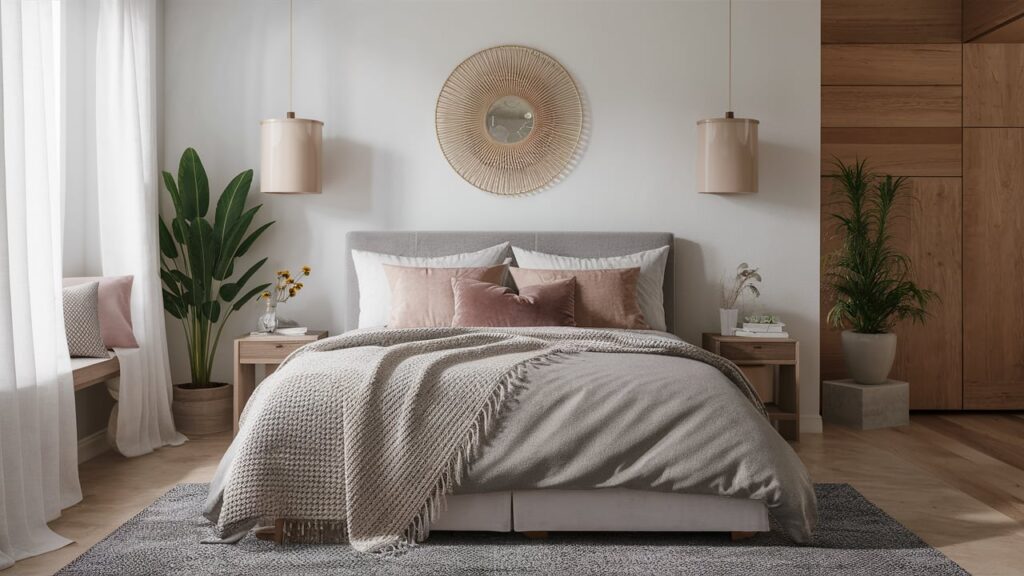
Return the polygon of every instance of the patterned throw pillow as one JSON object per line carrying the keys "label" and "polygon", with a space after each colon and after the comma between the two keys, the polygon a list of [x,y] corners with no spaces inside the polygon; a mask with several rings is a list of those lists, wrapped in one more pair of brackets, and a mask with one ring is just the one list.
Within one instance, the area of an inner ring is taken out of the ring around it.
{"label": "patterned throw pillow", "polygon": [[90,283],[70,286],[63,289],[63,303],[65,328],[70,357],[94,357],[105,358],[109,356],[101,335],[98,310],[98,281]]}

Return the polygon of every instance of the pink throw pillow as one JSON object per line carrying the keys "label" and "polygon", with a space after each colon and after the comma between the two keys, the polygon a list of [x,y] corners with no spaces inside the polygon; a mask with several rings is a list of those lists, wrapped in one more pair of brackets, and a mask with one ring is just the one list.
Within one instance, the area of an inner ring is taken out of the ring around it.
{"label": "pink throw pillow", "polygon": [[131,317],[131,296],[133,281],[133,275],[112,277],[79,277],[62,279],[64,287],[93,282],[99,282],[98,297],[99,322],[102,341],[107,348],[138,348],[139,346],[134,336]]}
{"label": "pink throw pillow", "polygon": [[454,292],[455,312],[452,322],[452,327],[525,327],[548,326],[575,326],[575,278],[571,277],[562,280],[524,287],[518,295],[508,287],[466,278],[453,278],[451,282]]}
{"label": "pink throw pillow", "polygon": [[501,282],[508,268],[505,264],[491,267],[446,268],[407,267],[383,264],[391,292],[391,303],[390,318],[387,326],[391,328],[436,327],[450,327],[455,311],[455,305],[452,284],[452,278],[468,278],[497,284]]}
{"label": "pink throw pillow", "polygon": [[510,271],[520,292],[525,288],[539,284],[548,283],[571,277],[575,277],[575,326],[601,328],[650,329],[639,307],[637,299],[637,285],[640,273],[640,267],[632,268],[596,270],[548,270],[511,268]]}

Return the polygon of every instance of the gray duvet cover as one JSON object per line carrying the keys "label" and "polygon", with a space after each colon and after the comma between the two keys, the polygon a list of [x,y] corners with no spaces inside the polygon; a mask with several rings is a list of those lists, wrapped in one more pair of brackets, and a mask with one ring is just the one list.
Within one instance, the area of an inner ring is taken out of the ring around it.
{"label": "gray duvet cover", "polygon": [[549,366],[529,369],[528,386],[518,395],[518,402],[483,449],[456,493],[483,492],[518,489],[581,489],[618,487],[640,490],[713,495],[762,500],[795,540],[805,541],[814,527],[816,509],[812,483],[804,466],[786,442],[721,372],[709,365],[689,359],[643,354],[611,354],[584,352]]}

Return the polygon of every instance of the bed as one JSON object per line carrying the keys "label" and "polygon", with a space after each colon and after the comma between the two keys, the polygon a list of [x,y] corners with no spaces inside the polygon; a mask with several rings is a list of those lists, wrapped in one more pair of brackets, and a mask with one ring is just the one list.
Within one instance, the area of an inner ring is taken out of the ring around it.
{"label": "bed", "polygon": [[[459,331],[395,336],[394,331],[354,330],[312,350],[274,374],[292,382],[309,381],[308,373],[358,370],[368,351],[464,338],[485,349],[495,344],[527,347],[510,351],[532,358],[517,369],[521,377],[509,406],[491,414],[491,429],[454,461],[404,531],[391,527],[386,538],[360,537],[364,551],[389,551],[428,537],[430,530],[522,532],[532,536],[553,531],[711,531],[732,533],[734,537],[769,530],[769,510],[797,543],[809,539],[816,515],[812,484],[798,458],[767,421],[749,385],[730,362],[686,344],[667,333],[622,333],[574,329],[566,331]],[[401,511],[395,494],[374,496],[383,503],[368,516],[339,519],[317,501],[343,491],[346,496],[336,507],[347,507],[390,481],[386,458],[377,455],[372,466],[361,461],[322,474],[311,460],[330,448],[288,447],[300,452],[302,483],[285,490],[277,478],[292,473],[279,464],[270,464],[280,445],[306,433],[298,426],[259,446],[261,421],[293,421],[296,401],[286,396],[286,385],[275,382],[245,410],[250,417],[222,461],[205,510],[229,540],[259,524],[269,525],[274,538],[316,542],[343,540],[347,531],[355,543],[358,523],[381,525],[383,516]],[[410,256],[429,256],[471,251],[506,241],[523,248],[568,256],[587,257],[624,255],[674,244],[670,233],[479,232],[351,232],[347,248]],[[359,312],[359,286],[349,257],[345,314],[352,329]],[[663,287],[668,333],[673,324],[673,258],[669,255]],[[351,494],[353,471],[370,469],[383,476],[379,484],[364,481],[358,498]],[[573,350],[542,356],[527,351],[551,341]],[[240,454],[249,454],[245,475],[237,471]],[[232,505],[233,517],[245,522],[225,522],[224,506]],[[289,417],[265,407],[274,403],[288,407]],[[349,355],[341,364],[314,362]],[[350,457],[339,447],[328,460]],[[323,394],[313,404],[331,405]],[[338,428],[338,435],[351,435],[353,430]]]}

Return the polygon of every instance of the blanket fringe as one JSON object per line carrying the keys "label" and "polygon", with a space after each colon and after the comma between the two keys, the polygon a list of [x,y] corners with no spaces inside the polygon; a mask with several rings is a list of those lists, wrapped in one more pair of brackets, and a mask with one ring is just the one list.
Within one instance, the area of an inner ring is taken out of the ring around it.
{"label": "blanket fringe", "polygon": [[347,541],[347,530],[345,522],[341,520],[293,520],[285,519],[282,523],[282,541],[291,543],[320,544],[342,543]]}

